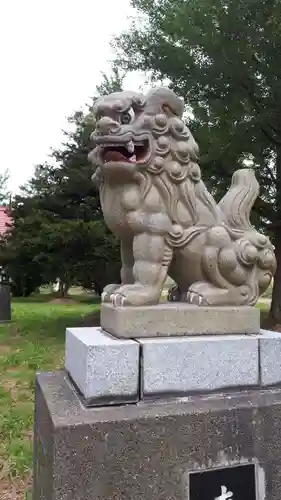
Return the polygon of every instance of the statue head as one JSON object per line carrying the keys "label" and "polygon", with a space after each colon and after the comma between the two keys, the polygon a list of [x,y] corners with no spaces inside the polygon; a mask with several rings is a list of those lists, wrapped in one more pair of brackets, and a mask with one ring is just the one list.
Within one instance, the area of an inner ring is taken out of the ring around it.
{"label": "statue head", "polygon": [[192,160],[196,162],[198,150],[196,143],[182,119],[184,108],[184,101],[174,93],[171,89],[163,87],[153,88],[146,96],[130,91],[120,92],[101,97],[95,102],[94,111],[96,122],[96,128],[92,134],[91,138],[95,146],[94,150],[89,154],[90,159],[97,169],[94,177],[99,178],[104,177],[118,179],[122,182],[133,177],[138,172],[149,170],[153,173],[160,173],[168,156],[170,162],[176,162],[178,167],[172,166],[180,174],[182,170],[180,165],[187,164]]}

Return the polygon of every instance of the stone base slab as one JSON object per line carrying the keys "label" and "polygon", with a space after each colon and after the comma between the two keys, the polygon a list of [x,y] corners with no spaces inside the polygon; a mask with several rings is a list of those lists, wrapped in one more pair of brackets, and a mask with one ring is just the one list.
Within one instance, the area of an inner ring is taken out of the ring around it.
{"label": "stone base slab", "polygon": [[115,404],[138,401],[139,395],[139,344],[131,340],[121,340],[113,337],[99,328],[90,328],[68,328],[66,334],[66,344],[65,367],[77,387],[83,396],[83,401],[85,405],[94,405]]}
{"label": "stone base slab", "polygon": [[221,484],[234,493],[233,499],[280,500],[281,478],[281,389],[262,389],[225,394],[179,398],[172,401],[124,405],[114,407],[84,408],[64,372],[38,374],[36,386],[36,405],[34,447],[34,479],[33,500],[138,500],[165,499],[174,500],[193,499],[190,493],[194,473],[201,473],[203,483],[207,474],[220,470],[224,473],[235,466],[254,465],[256,473],[255,484],[255,496],[245,496],[246,486],[238,492],[222,479],[214,492],[210,487],[210,496],[198,497],[212,500],[221,496]]}
{"label": "stone base slab", "polygon": [[281,384],[281,334],[261,330],[258,335],[241,335],[173,337],[167,338],[141,338],[133,340],[115,338],[99,328],[74,328],[67,330],[66,341],[66,359],[65,366],[72,380],[82,395],[82,402],[89,406],[107,405],[138,401],[149,398],[153,399],[180,396],[195,393],[203,393],[241,388],[272,386]]}
{"label": "stone base slab", "polygon": [[258,335],[234,335],[216,336],[146,339],[147,338],[137,339],[141,347],[141,398],[151,397],[156,398],[166,396],[190,394],[195,392],[202,393],[240,388],[277,386],[281,384],[281,334],[261,329]]}
{"label": "stone base slab", "polygon": [[238,307],[211,307],[199,306],[183,303],[168,302],[156,305],[135,307],[131,306],[123,307],[115,307],[111,304],[103,303],[101,306],[101,327],[106,331],[113,335],[123,338],[132,338],[180,336],[193,335],[213,335],[258,333],[260,329],[260,312],[258,308],[248,306]]}
{"label": "stone base slab", "polygon": [[228,335],[223,337],[216,336],[146,339],[140,339],[140,344],[142,348],[142,385],[141,398],[158,397],[168,395],[182,395],[194,392],[204,392],[241,387],[251,387],[259,385],[259,353],[258,338],[244,335]]}

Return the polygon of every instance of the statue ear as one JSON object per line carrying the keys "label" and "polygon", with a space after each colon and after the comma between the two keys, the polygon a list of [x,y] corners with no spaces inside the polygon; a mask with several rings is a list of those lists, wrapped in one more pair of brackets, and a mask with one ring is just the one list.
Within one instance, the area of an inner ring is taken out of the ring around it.
{"label": "statue ear", "polygon": [[146,96],[146,100],[147,106],[151,112],[155,113],[159,113],[162,109],[166,114],[170,115],[175,115],[181,117],[184,111],[184,102],[183,98],[177,96],[170,88],[166,87],[156,87],[151,89]]}

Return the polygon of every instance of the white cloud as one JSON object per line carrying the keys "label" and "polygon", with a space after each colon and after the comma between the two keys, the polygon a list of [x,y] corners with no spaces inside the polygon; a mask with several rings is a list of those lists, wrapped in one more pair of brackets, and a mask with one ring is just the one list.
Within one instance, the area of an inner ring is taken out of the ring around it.
{"label": "white cloud", "polygon": [[[1,164],[0,171],[8,168],[11,174],[10,187],[14,192],[32,175],[34,165],[46,159],[51,146],[59,146],[62,137],[61,129],[66,127],[66,117],[85,103],[93,93],[100,80],[102,71],[106,71],[112,54],[109,43],[113,34],[118,33],[129,25],[128,16],[133,13],[128,0],[11,0],[0,3],[0,110]],[[136,89],[140,82],[135,74],[127,80]]]}

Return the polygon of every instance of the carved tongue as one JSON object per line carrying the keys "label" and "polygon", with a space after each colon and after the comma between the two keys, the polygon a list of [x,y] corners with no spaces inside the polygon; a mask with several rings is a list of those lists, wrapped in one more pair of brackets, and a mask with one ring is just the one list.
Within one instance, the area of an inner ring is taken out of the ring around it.
{"label": "carved tongue", "polygon": [[127,159],[121,152],[117,151],[107,151],[104,156],[104,160],[107,162],[112,161],[123,161],[123,160],[127,161]]}

